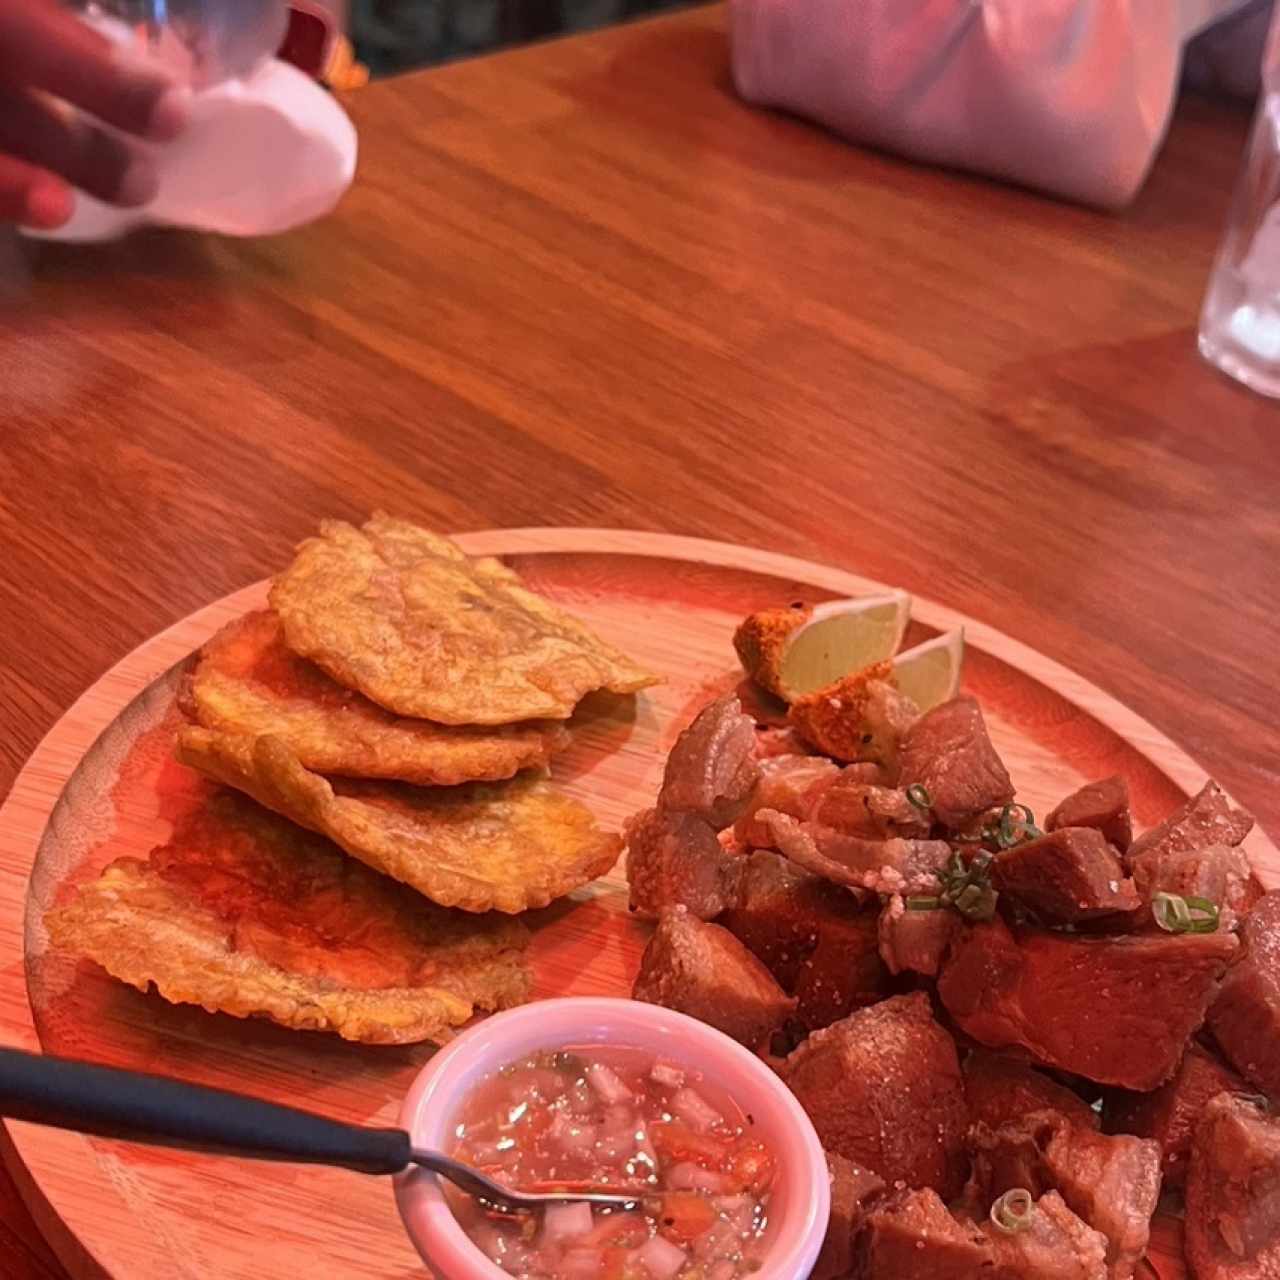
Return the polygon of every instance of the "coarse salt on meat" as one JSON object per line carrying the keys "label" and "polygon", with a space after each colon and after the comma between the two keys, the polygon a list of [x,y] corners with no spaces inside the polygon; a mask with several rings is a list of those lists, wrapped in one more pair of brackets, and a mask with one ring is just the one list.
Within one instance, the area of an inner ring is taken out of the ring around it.
{"label": "coarse salt on meat", "polygon": [[737,696],[728,693],[706,707],[678,737],[668,756],[657,806],[667,812],[691,814],[707,822],[717,831],[729,826],[739,815],[759,777],[754,722],[744,714]]}

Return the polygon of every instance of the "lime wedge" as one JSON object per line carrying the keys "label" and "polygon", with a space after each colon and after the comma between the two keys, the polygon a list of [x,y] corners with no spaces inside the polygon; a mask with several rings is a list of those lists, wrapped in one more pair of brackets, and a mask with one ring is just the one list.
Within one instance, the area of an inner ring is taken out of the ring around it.
{"label": "lime wedge", "polygon": [[827,686],[845,676],[891,657],[897,651],[909,616],[911,600],[907,593],[896,590],[885,595],[827,602],[815,607],[803,624],[793,631],[780,652],[776,685],[788,701]]}
{"label": "lime wedge", "polygon": [[959,686],[964,653],[964,628],[957,628],[920,644],[894,658],[892,665],[892,678],[898,689],[913,700],[923,713],[956,696]]}

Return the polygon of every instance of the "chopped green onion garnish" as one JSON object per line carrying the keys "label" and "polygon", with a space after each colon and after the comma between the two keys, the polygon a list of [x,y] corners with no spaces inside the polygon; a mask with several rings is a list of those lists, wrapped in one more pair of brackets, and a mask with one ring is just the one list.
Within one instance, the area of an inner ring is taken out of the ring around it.
{"label": "chopped green onion garnish", "polygon": [[1192,920],[1186,899],[1178,895],[1165,892],[1157,892],[1152,899],[1152,910],[1156,923],[1161,929],[1173,933],[1188,932]]}
{"label": "chopped green onion garnish", "polygon": [[920,809],[930,809],[932,801],[929,791],[922,784],[913,784],[906,789],[906,797],[911,804]]}
{"label": "chopped green onion garnish", "polygon": [[910,910],[939,910],[943,905],[942,899],[936,896],[931,897],[908,897],[905,901],[906,908]]}
{"label": "chopped green onion garnish", "polygon": [[1163,930],[1173,933],[1211,933],[1217,930],[1219,922],[1219,907],[1210,900],[1200,897],[1187,897],[1165,892],[1157,892],[1152,899],[1152,912],[1157,925]]}
{"label": "chopped green onion garnish", "polygon": [[1015,1188],[1006,1192],[995,1200],[990,1209],[990,1219],[997,1228],[1007,1233],[1018,1233],[1030,1228],[1034,1219],[1035,1207],[1031,1192],[1024,1188]]}
{"label": "chopped green onion garnish", "polygon": [[1192,920],[1190,932],[1197,933],[1208,933],[1217,931],[1219,921],[1219,907],[1210,900],[1200,897],[1191,896],[1185,899],[1187,906],[1191,912]]}
{"label": "chopped green onion garnish", "polygon": [[997,894],[989,885],[969,884],[956,897],[954,903],[956,910],[970,920],[981,921],[990,920],[995,914]]}
{"label": "chopped green onion garnish", "polygon": [[1034,813],[1025,805],[1010,803],[1002,808],[996,827],[991,833],[995,843],[1002,849],[1008,849],[1028,840],[1040,838],[1044,833],[1035,825]]}
{"label": "chopped green onion garnish", "polygon": [[995,913],[998,894],[990,885],[989,870],[995,855],[983,849],[967,862],[962,854],[955,850],[944,868],[937,873],[940,886],[940,897],[943,905],[949,905],[970,920],[979,921],[991,919]]}

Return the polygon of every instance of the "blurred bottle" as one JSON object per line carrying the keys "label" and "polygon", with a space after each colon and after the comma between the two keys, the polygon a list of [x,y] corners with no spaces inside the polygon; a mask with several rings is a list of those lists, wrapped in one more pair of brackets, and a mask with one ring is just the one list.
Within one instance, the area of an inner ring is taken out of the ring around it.
{"label": "blurred bottle", "polygon": [[356,62],[353,47],[345,34],[348,24],[348,5],[346,0],[288,0],[290,9],[286,34],[278,52],[280,58],[339,91],[361,87],[368,79],[367,69]]}
{"label": "blurred bottle", "polygon": [[1261,95],[1241,177],[1233,199],[1226,229],[1213,269],[1201,317],[1199,347],[1204,357],[1228,374],[1264,395],[1280,397],[1280,9],[1277,5],[1265,47]]}
{"label": "blurred bottle", "polygon": [[279,50],[289,23],[289,6],[286,0],[72,0],[72,6],[88,21],[103,28],[130,47],[135,54],[165,65],[174,75],[197,91],[236,78],[247,78]]}

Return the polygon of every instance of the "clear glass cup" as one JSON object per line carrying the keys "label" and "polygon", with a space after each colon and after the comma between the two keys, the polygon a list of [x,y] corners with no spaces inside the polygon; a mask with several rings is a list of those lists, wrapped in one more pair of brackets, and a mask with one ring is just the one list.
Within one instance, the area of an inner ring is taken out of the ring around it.
{"label": "clear glass cup", "polygon": [[1236,379],[1264,395],[1280,397],[1280,8],[1277,4],[1265,48],[1260,99],[1242,173],[1231,206],[1226,229],[1211,275],[1200,321],[1199,348],[1205,358]]}
{"label": "clear glass cup", "polygon": [[88,22],[112,30],[116,38],[138,55],[162,64],[181,81],[199,89],[234,78],[247,77],[278,50],[285,35],[290,12],[286,0],[68,0]]}

